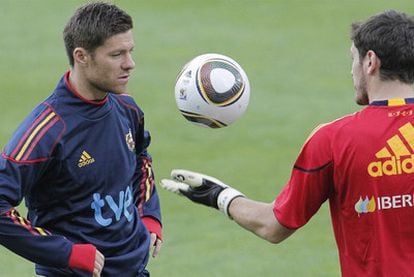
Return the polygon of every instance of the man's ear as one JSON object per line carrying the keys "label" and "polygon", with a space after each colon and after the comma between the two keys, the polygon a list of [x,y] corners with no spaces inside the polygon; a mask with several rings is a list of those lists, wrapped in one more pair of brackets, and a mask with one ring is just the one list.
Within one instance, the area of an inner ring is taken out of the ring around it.
{"label": "man's ear", "polygon": [[374,73],[378,70],[379,71],[381,65],[381,61],[375,52],[371,50],[368,50],[366,56],[366,69],[368,74],[376,74]]}
{"label": "man's ear", "polygon": [[88,52],[83,48],[82,47],[78,47],[74,49],[73,54],[74,62],[82,65],[86,65],[89,61],[90,56]]}

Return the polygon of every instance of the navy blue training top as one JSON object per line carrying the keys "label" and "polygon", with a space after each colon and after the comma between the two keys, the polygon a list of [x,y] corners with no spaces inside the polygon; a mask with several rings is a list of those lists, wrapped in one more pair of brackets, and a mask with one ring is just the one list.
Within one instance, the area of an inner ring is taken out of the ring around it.
{"label": "navy blue training top", "polygon": [[[144,270],[148,260],[150,238],[141,218],[150,217],[161,223],[161,215],[158,195],[155,187],[151,165],[152,161],[146,150],[150,142],[149,133],[144,130],[144,118],[143,113],[130,96],[109,93],[105,99],[99,102],[89,101],[81,97],[70,85],[68,81],[69,71],[60,81],[51,96],[37,106],[21,124],[3,150],[0,160],[0,243],[14,252],[36,263],[36,273],[41,274],[62,276],[66,275],[91,276],[91,273],[68,269],[68,261],[73,243],[91,243],[106,256],[102,276],[139,276]],[[24,199],[28,210],[28,219],[21,217],[14,208]]]}

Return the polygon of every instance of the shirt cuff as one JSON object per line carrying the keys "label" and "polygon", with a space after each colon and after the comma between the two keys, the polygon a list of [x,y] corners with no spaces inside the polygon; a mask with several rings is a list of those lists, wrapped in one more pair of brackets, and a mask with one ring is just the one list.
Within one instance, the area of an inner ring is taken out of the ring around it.
{"label": "shirt cuff", "polygon": [[154,217],[143,217],[142,220],[147,229],[150,233],[154,233],[156,234],[158,239],[162,240],[162,229],[161,224],[158,220],[153,218]]}
{"label": "shirt cuff", "polygon": [[89,272],[93,272],[94,270],[95,264],[96,248],[94,245],[90,244],[73,244],[71,254],[69,258],[69,262],[68,266],[71,268],[85,270]]}

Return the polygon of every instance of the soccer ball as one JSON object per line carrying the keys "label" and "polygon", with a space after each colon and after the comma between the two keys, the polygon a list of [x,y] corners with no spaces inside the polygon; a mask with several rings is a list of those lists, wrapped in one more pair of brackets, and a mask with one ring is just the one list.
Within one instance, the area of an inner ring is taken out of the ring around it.
{"label": "soccer ball", "polygon": [[194,58],[185,65],[180,72],[177,77],[175,88],[175,97],[178,108],[183,116],[192,123],[206,127],[215,128],[220,128],[225,127],[231,124],[243,115],[248,105],[250,96],[250,86],[248,78],[245,72],[237,62],[227,56],[213,53],[199,55]]}

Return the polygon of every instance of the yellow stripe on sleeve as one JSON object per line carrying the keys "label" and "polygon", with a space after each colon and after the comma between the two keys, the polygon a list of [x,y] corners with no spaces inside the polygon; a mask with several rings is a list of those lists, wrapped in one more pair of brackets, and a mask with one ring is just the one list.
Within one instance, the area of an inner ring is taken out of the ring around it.
{"label": "yellow stripe on sleeve", "polygon": [[28,138],[25,143],[16,157],[16,159],[17,161],[21,159],[22,155],[23,156],[33,139],[42,128],[45,125],[56,115],[54,114],[56,113],[52,112],[36,127]]}
{"label": "yellow stripe on sleeve", "polygon": [[147,164],[146,163],[146,167],[148,174],[148,176],[146,180],[146,194],[145,201],[148,201],[150,197],[151,185],[150,180],[152,176],[152,172],[151,167]]}

